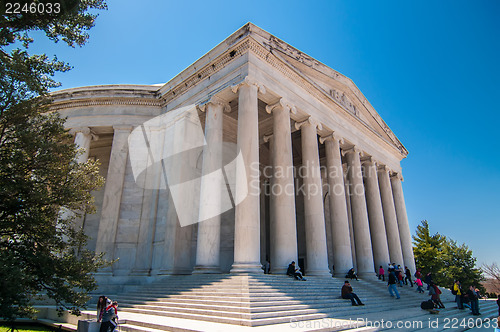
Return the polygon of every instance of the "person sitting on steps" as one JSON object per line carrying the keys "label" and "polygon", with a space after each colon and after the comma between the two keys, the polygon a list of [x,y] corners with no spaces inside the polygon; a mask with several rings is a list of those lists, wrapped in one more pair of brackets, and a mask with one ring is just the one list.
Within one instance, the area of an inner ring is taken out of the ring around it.
{"label": "person sitting on steps", "polygon": [[354,270],[354,268],[351,268],[346,275],[346,278],[355,279],[358,281],[357,275],[356,274]]}
{"label": "person sitting on steps", "polygon": [[299,280],[306,281],[306,280],[302,275],[299,268],[295,266],[295,262],[293,260],[289,265],[287,271],[287,275],[295,277],[295,279]]}
{"label": "person sitting on steps", "polygon": [[353,306],[357,306],[358,305],[362,306],[364,305],[359,298],[353,291],[352,287],[349,282],[349,281],[346,280],[341,290],[341,297],[344,299],[350,299]]}

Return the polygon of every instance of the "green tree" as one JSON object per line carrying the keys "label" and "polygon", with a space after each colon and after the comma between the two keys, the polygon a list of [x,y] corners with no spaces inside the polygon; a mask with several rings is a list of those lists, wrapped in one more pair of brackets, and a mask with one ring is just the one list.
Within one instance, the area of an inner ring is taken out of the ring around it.
{"label": "green tree", "polygon": [[484,279],[481,270],[476,267],[476,259],[473,255],[472,251],[464,244],[458,245],[456,241],[447,238],[444,248],[442,258],[442,266],[440,270],[440,275],[443,279],[446,285],[451,285],[456,279],[460,280],[462,286],[467,288],[472,285],[482,288],[481,283]]}
{"label": "green tree", "polygon": [[[104,0],[59,1],[59,10],[53,6],[51,13],[47,12],[48,4],[57,2],[37,0],[20,1],[20,12],[6,12],[7,3],[1,0],[0,33],[0,297],[0,316],[10,321],[18,317],[32,317],[35,313],[32,302],[41,293],[54,300],[59,309],[67,308],[76,314],[89,299],[88,292],[97,288],[93,273],[108,263],[99,256],[85,249],[86,237],[81,229],[74,229],[74,219],[80,214],[94,212],[92,192],[102,186],[103,180],[98,173],[98,163],[90,160],[83,164],[76,163],[75,159],[79,152],[64,127],[64,120],[56,113],[50,113],[49,90],[60,85],[51,77],[57,72],[67,71],[71,67],[55,58],[50,59],[44,54],[28,54],[28,47],[33,41],[29,34],[35,31],[44,31],[47,37],[55,42],[62,40],[72,47],[83,45],[89,37],[87,32],[94,24],[96,16],[88,11],[107,8]],[[44,12],[23,11],[32,3],[43,4]],[[78,212],[74,217],[67,213],[64,219],[60,212],[65,209]]]}
{"label": "green tree", "polygon": [[438,233],[430,235],[429,222],[425,220],[417,227],[416,235],[413,236],[414,244],[413,250],[417,267],[422,269],[423,274],[430,272],[433,274],[433,280],[441,286],[450,287],[456,279],[460,280],[464,289],[472,285],[479,286],[483,278],[481,270],[475,267],[476,261],[471,250],[464,244],[458,246],[457,242]]}
{"label": "green tree", "polygon": [[446,239],[446,238],[438,233],[431,235],[430,233],[428,221],[424,219],[417,228],[415,237],[413,235],[414,242],[414,246],[413,248],[416,266],[426,273],[430,272],[434,275],[436,275],[440,268],[441,264],[441,256]]}

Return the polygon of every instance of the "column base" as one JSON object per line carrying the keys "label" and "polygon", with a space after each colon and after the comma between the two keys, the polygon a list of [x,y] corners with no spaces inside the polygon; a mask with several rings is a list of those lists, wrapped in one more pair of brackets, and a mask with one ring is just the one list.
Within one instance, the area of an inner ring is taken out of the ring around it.
{"label": "column base", "polygon": [[343,273],[339,272],[340,273],[334,273],[333,276],[335,278],[345,278],[345,277],[347,273],[348,272]]}
{"label": "column base", "polygon": [[357,274],[358,278],[369,279],[378,279],[377,274],[374,272],[358,272]]}
{"label": "column base", "polygon": [[150,276],[150,270],[148,269],[134,269],[136,270],[132,270],[129,275],[132,276]]}
{"label": "column base", "polygon": [[113,272],[111,271],[99,271],[95,273],[95,276],[98,277],[111,277],[113,276]]}
{"label": "column base", "polygon": [[279,268],[273,269],[271,266],[270,274],[278,275],[283,274],[281,275],[285,275],[287,271],[287,268],[281,268],[277,269]]}
{"label": "column base", "polygon": [[243,273],[243,274],[247,273],[254,274],[263,274],[263,271],[260,264],[256,263],[234,263],[230,271],[231,274],[236,274]]}
{"label": "column base", "polygon": [[332,276],[329,270],[314,270],[310,271],[308,269],[305,273],[305,276],[317,276],[330,277]]}
{"label": "column base", "polygon": [[218,266],[195,266],[194,271],[193,270],[192,274],[220,274],[221,272],[220,267]]}

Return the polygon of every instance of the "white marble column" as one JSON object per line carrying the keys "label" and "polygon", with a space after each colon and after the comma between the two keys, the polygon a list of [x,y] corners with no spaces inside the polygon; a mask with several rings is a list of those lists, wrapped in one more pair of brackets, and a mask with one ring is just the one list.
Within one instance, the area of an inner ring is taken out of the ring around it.
{"label": "white marble column", "polygon": [[[230,273],[262,273],[260,259],[260,199],[259,152],[258,119],[258,91],[265,93],[265,88],[247,77],[242,83],[232,87],[234,93],[238,92],[238,117],[237,140],[237,150],[242,156],[244,164],[238,163],[236,169],[237,178],[236,187],[236,201],[240,201],[235,211],[234,261]],[[246,175],[246,181],[242,180]]]}
{"label": "white marble column", "polygon": [[398,173],[391,177],[391,182],[397,219],[402,250],[403,254],[404,264],[406,266],[414,273],[416,269],[415,268],[415,263],[412,245],[411,233],[409,227],[403,192],[401,183],[402,179],[401,175]]}
{"label": "white marble column", "polygon": [[[114,255],[115,241],[120,209],[121,200],[126,166],[128,157],[128,137],[132,130],[132,126],[113,126],[114,134],[104,192],[104,196],[99,227],[96,249],[97,254],[101,252],[105,253],[105,258],[110,260],[114,259]],[[109,268],[103,271],[109,272]]]}
{"label": "white marble column", "polygon": [[348,178],[348,173],[347,164],[345,167],[343,164],[344,172],[344,178],[346,198],[347,214],[348,215],[349,229],[351,248],[351,259],[353,263],[353,267],[357,272],[356,251],[354,237],[354,232],[352,216],[351,201],[350,196],[351,198],[350,189],[350,184]]}
{"label": "white marble column", "polygon": [[305,175],[303,179],[304,193],[305,228],[306,236],[306,271],[307,275],[331,275],[328,266],[328,259],[326,239],[326,232],[324,216],[324,210],[322,194],[322,187],[319,158],[317,130],[321,126],[310,118],[303,122],[295,124],[297,129],[301,129],[302,161],[302,171],[301,173]]}
{"label": "white marble column", "polygon": [[[92,133],[89,127],[79,127],[70,129],[70,133],[75,136],[74,143],[80,151],[75,159],[77,163],[83,163],[87,162],[89,155],[91,142],[93,139],[97,140],[97,136]],[[60,214],[60,219],[67,219],[75,216],[75,214],[79,214],[74,220],[74,228],[78,230],[85,226],[84,225],[85,214],[81,211],[77,211],[77,212],[62,208]]]}
{"label": "white marble column", "polygon": [[350,193],[351,209],[355,243],[357,268],[359,276],[370,276],[374,275],[374,266],[372,252],[372,248],[367,211],[360,159],[360,152],[355,146],[346,152],[348,167],[348,172],[350,187]]}
{"label": "white marble column", "polygon": [[273,114],[273,137],[270,143],[272,144],[272,150],[273,175],[271,189],[271,196],[272,202],[271,206],[273,219],[272,222],[271,245],[272,249],[271,252],[272,272],[278,274],[282,274],[286,272],[288,265],[292,261],[297,261],[297,240],[295,206],[295,194],[293,170],[292,147],[290,121],[290,112],[295,113],[295,107],[288,104],[283,98],[277,104],[266,106],[266,111]]}
{"label": "white marble column", "polygon": [[70,133],[74,134],[75,136],[74,142],[78,149],[81,149],[81,152],[75,160],[79,163],[85,163],[88,159],[90,150],[90,146],[93,136],[89,127],[81,127],[79,128],[74,128],[70,130]]}
{"label": "white marble column", "polygon": [[389,170],[385,165],[378,168],[378,174],[379,186],[381,197],[384,216],[386,232],[388,244],[391,263],[395,263],[399,265],[403,265],[403,259],[400,239],[398,225],[395,208],[389,175]]}
{"label": "white marble column", "polygon": [[207,176],[207,175],[220,170],[223,165],[222,157],[223,131],[223,117],[224,109],[230,109],[229,104],[219,98],[213,97],[207,104],[201,107],[202,111],[206,111],[205,126],[205,136],[206,144],[203,150],[202,179],[200,193],[200,205],[197,242],[195,273],[220,273],[220,239],[221,215],[219,214],[206,220],[203,216],[208,215],[214,215],[213,211],[221,211],[221,197],[222,183],[219,177]]}
{"label": "white marble column", "polygon": [[388,246],[381,199],[377,174],[377,166],[370,156],[369,160],[364,160],[363,164],[365,180],[365,192],[371,238],[373,253],[373,258],[376,270],[381,266],[385,267],[390,262]]}
{"label": "white marble column", "polygon": [[339,277],[343,277],[348,270],[353,266],[348,218],[345,191],[344,176],[339,144],[341,139],[335,135],[331,135],[320,139],[325,145],[328,184],[329,188],[330,217],[331,223],[331,229],[333,248],[333,252],[334,276]]}
{"label": "white marble column", "polygon": [[[154,149],[148,156],[148,164],[152,165],[146,170],[146,174],[140,186],[144,188],[143,193],[139,231],[137,242],[137,246],[134,267],[130,275],[139,276],[145,276],[150,275],[152,267],[153,253],[153,243],[155,235],[156,223],[158,217],[157,212],[158,212],[160,191],[159,189],[149,189],[155,188],[162,178],[162,164],[152,157],[160,155],[163,149],[163,144],[152,144],[149,149]],[[163,127],[158,127],[149,126],[145,127],[150,131],[151,142],[163,142]]]}

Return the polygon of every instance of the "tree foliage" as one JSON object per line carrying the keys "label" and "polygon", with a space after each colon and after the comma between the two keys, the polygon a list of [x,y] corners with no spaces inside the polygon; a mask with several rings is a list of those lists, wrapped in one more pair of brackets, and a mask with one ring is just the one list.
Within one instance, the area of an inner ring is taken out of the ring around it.
{"label": "tree foliage", "polygon": [[[96,16],[90,10],[107,8],[104,0],[61,1],[61,11],[56,14],[22,12],[18,14],[5,13],[6,2],[1,0],[2,13],[0,20],[0,317],[11,320],[17,317],[32,317],[35,313],[31,302],[42,293],[54,300],[60,309],[67,308],[76,313],[88,300],[88,292],[96,288],[96,282],[92,274],[107,263],[100,257],[85,249],[86,237],[81,229],[76,229],[74,221],[81,214],[94,212],[92,192],[102,186],[103,181],[98,172],[98,162],[89,160],[85,163],[77,163],[75,159],[80,152],[72,142],[72,138],[64,127],[64,120],[57,113],[49,113],[49,90],[60,85],[52,78],[55,73],[70,70],[69,66],[55,57],[51,59],[45,54],[29,54],[28,47],[33,41],[29,34],[35,31],[44,31],[48,38],[56,42],[62,40],[70,46],[83,45],[89,37],[87,32],[94,24]],[[60,214],[65,210],[75,210],[76,214]],[[22,5],[31,1],[17,1]],[[45,4],[51,1],[34,1]]]}
{"label": "tree foliage", "polygon": [[462,286],[467,288],[471,285],[480,286],[480,282],[484,279],[481,270],[476,267],[476,259],[473,255],[472,251],[464,244],[458,246],[457,242],[438,233],[431,235],[428,222],[425,219],[417,228],[416,235],[413,236],[414,244],[413,250],[417,267],[422,269],[423,274],[431,272],[433,276],[433,280],[441,286],[450,287],[456,279],[461,281]]}

